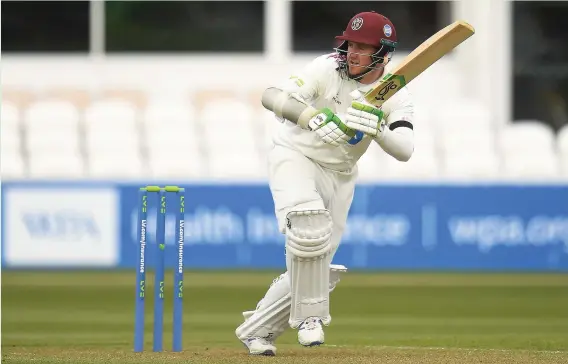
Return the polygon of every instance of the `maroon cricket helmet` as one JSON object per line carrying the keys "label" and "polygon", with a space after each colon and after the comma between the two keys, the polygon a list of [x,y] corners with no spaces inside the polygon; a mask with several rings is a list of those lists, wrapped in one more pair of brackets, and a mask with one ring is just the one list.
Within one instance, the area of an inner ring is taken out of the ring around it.
{"label": "maroon cricket helmet", "polygon": [[373,46],[378,49],[386,46],[395,49],[397,44],[397,37],[395,27],[389,19],[383,15],[372,11],[368,12],[363,12],[356,15],[351,19],[342,35],[334,37],[337,39],[343,41],[349,41]]}

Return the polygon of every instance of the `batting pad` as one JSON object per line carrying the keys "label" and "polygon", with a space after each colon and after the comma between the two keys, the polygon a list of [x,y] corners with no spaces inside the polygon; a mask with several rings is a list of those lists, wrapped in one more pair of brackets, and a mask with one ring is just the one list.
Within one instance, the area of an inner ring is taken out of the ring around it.
{"label": "batting pad", "polygon": [[[242,340],[251,337],[259,337],[268,338],[274,340],[284,333],[285,329],[289,327],[289,322],[291,300],[289,274],[285,272],[275,279],[264,296],[257,305],[256,310],[243,312],[243,317],[245,321],[236,329],[236,335]],[[346,272],[347,268],[342,265],[333,264],[329,266],[330,274],[329,291],[332,292],[340,280],[340,273]]]}
{"label": "batting pad", "polygon": [[286,257],[288,272],[290,276],[291,301],[289,323],[292,328],[297,328],[307,317],[319,317],[326,326],[331,320],[329,309],[329,268],[331,257],[331,248],[330,239],[332,231],[332,221],[328,210],[307,210],[305,211],[292,211],[287,216],[286,243]]}
{"label": "batting pad", "polygon": [[239,339],[243,340],[252,337],[260,337],[270,339],[281,334],[284,328],[280,325],[282,321],[287,320],[289,313],[290,293],[285,293],[284,295],[273,302],[257,307],[257,311],[252,311],[248,313],[245,320],[237,329],[235,333]]}

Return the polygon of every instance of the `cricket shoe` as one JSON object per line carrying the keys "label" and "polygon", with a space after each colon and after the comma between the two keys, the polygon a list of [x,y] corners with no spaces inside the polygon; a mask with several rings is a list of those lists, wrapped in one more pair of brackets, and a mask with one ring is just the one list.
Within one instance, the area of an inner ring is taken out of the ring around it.
{"label": "cricket shoe", "polygon": [[255,337],[251,337],[253,338],[241,339],[241,342],[246,346],[249,351],[249,355],[270,356],[275,356],[276,352],[276,348],[271,341],[267,338]]}
{"label": "cricket shoe", "polygon": [[[259,337],[243,338],[239,337],[239,328],[236,329],[236,334],[240,341],[246,346],[249,351],[249,355],[275,356],[276,348],[273,344],[273,342],[270,337]],[[242,313],[245,321],[253,315],[255,311],[246,311]]]}
{"label": "cricket shoe", "polygon": [[309,317],[301,323],[298,329],[298,342],[302,345],[307,347],[323,345],[324,341],[324,336],[323,325],[321,319],[314,317]]}

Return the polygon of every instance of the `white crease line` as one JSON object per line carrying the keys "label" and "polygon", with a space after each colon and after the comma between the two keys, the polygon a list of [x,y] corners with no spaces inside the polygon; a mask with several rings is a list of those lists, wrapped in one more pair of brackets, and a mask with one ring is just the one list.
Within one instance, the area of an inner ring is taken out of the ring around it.
{"label": "white crease line", "polygon": [[379,349],[384,350],[388,349],[405,350],[429,350],[433,351],[440,350],[448,350],[471,351],[515,352],[539,353],[554,354],[568,354],[568,351],[558,350],[540,350],[518,349],[507,349],[485,348],[474,348],[452,347],[431,347],[409,346],[362,346],[340,345],[327,345],[326,343],[325,347],[350,348],[358,348],[356,347]]}

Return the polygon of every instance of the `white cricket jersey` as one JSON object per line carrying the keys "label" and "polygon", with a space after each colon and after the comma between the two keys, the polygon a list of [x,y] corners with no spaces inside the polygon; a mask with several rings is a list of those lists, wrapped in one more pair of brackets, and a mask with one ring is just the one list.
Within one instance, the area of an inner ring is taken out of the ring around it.
{"label": "white cricket jersey", "polygon": [[[291,75],[288,81],[281,88],[289,92],[295,92],[299,94],[316,109],[328,108],[334,111],[342,121],[353,100],[350,93],[355,90],[359,90],[363,93],[372,88],[374,84],[366,85],[341,76],[337,70],[338,64],[334,53],[315,58],[301,72]],[[283,145],[298,150],[306,156],[327,168],[340,171],[344,171],[352,169],[374,139],[359,132],[349,144],[334,146],[324,143],[315,132],[305,130],[288,121],[284,121],[274,128],[273,141],[276,145]],[[413,121],[413,106],[409,91],[405,86],[383,104],[382,109],[388,124],[400,120]],[[384,72],[387,73],[389,68],[388,64]]]}

